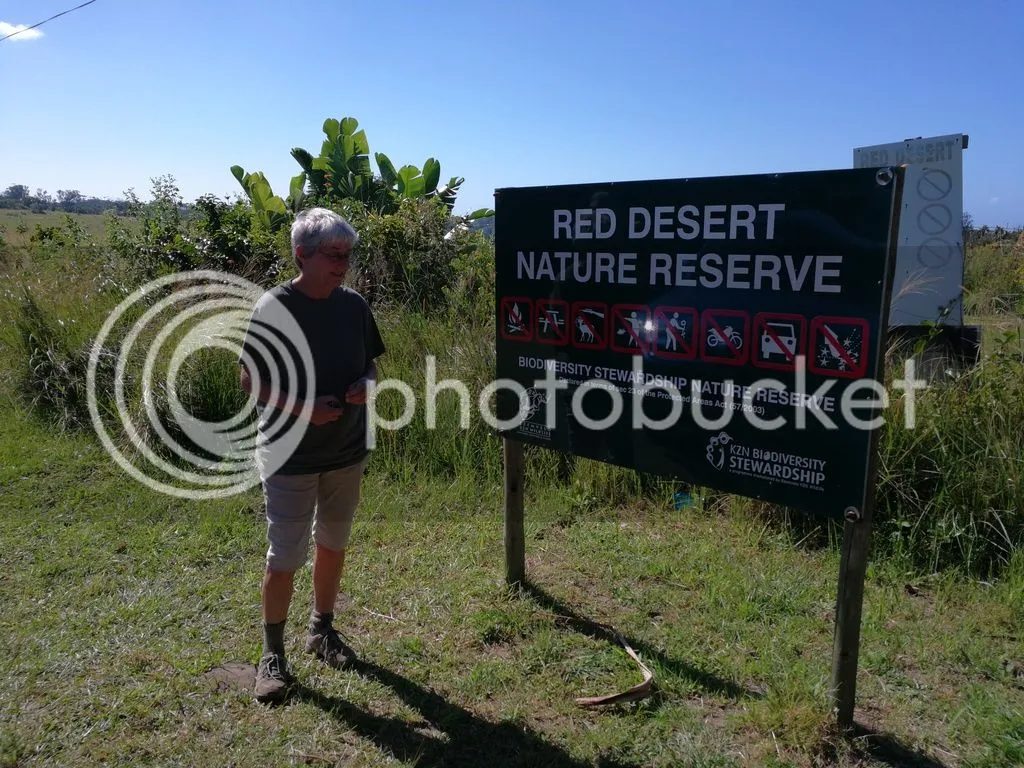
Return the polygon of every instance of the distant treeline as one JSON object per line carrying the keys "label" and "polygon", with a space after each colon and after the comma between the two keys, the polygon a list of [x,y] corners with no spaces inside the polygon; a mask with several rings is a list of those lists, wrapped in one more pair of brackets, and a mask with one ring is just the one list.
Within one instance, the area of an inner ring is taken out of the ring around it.
{"label": "distant treeline", "polygon": [[25,210],[38,213],[50,211],[61,211],[69,213],[92,214],[101,214],[112,210],[122,215],[128,211],[128,202],[124,200],[114,200],[84,196],[77,190],[58,190],[56,197],[42,189],[37,189],[33,195],[29,187],[23,184],[14,184],[6,188],[0,197],[0,209]]}

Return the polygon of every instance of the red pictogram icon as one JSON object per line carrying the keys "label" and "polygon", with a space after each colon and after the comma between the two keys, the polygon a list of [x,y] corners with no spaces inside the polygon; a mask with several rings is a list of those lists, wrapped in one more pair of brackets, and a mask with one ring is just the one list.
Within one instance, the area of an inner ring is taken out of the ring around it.
{"label": "red pictogram icon", "polygon": [[626,304],[616,304],[611,307],[610,346],[613,351],[629,354],[646,354],[650,345],[651,312],[649,307],[644,305]]}
{"label": "red pictogram icon", "polygon": [[807,320],[801,315],[765,312],[757,314],[754,319],[752,341],[754,345],[751,355],[751,361],[753,365],[760,368],[792,371],[796,370],[796,358],[807,354],[806,342]]}
{"label": "red pictogram icon", "polygon": [[575,347],[585,349],[604,349],[607,345],[607,331],[609,323],[608,308],[605,303],[593,301],[577,301],[572,304],[572,343]]}
{"label": "red pictogram icon", "polygon": [[535,307],[534,341],[541,344],[558,345],[567,345],[569,341],[568,325],[569,321],[569,305],[567,301],[556,299],[537,299]]}
{"label": "red pictogram icon", "polygon": [[740,310],[720,309],[707,309],[701,314],[700,355],[702,360],[728,365],[742,365],[746,363],[748,355],[750,319],[746,312]]}
{"label": "red pictogram icon", "polygon": [[824,375],[846,378],[861,378],[865,376],[868,368],[868,347],[870,328],[868,321],[862,318],[820,316],[813,318],[811,325],[811,358],[808,362],[808,371]]}
{"label": "red pictogram icon", "polygon": [[698,331],[698,314],[696,309],[688,307],[670,306],[659,306],[654,309],[653,332],[654,336],[653,347],[653,354],[658,357],[673,359],[695,359],[697,351],[696,339]]}
{"label": "red pictogram icon", "polygon": [[506,340],[528,342],[532,340],[533,332],[532,316],[533,312],[533,299],[518,297],[502,297],[501,302],[501,313],[499,321],[499,330],[501,337]]}

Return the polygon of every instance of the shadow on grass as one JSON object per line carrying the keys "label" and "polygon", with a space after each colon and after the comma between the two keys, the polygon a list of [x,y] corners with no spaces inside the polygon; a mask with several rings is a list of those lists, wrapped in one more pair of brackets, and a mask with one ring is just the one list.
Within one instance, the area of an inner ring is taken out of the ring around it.
{"label": "shadow on grass", "polygon": [[[671,658],[647,643],[622,635],[626,642],[646,660],[654,662],[673,674],[690,679],[706,691],[733,699],[747,698],[760,699],[762,694],[700,669],[683,661]],[[564,623],[575,631],[619,647],[619,635],[609,627],[582,616],[537,585],[528,581],[521,586],[521,592],[561,618]]]}
{"label": "shadow on grass", "polygon": [[520,725],[489,722],[401,675],[370,662],[360,661],[352,668],[359,674],[390,688],[406,705],[421,713],[424,722],[416,723],[394,717],[376,715],[340,697],[327,696],[300,684],[294,689],[294,697],[317,706],[343,724],[354,729],[360,737],[377,745],[379,749],[397,759],[423,768],[485,765],[489,768],[515,768],[521,766],[542,766],[555,768],[635,768],[639,766],[599,758],[594,762],[585,762],[572,756],[540,735]]}
{"label": "shadow on grass", "polygon": [[930,757],[907,746],[896,739],[893,735],[875,730],[855,723],[851,737],[856,740],[858,751],[877,762],[897,768],[947,768],[947,764]]}

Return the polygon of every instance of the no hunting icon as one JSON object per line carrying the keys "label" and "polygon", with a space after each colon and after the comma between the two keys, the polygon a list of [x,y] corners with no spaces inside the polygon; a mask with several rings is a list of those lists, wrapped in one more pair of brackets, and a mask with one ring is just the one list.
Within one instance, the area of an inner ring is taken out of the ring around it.
{"label": "no hunting icon", "polygon": [[608,308],[605,303],[593,301],[579,301],[572,304],[572,345],[578,348],[591,349],[604,349],[607,344]]}

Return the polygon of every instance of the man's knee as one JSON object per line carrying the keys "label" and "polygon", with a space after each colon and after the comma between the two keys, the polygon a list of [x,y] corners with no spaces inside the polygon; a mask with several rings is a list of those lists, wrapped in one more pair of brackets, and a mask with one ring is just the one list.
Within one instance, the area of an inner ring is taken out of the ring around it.
{"label": "man's knee", "polygon": [[315,548],[318,553],[322,551],[325,555],[338,557],[345,555],[345,546],[333,546],[316,541],[315,542]]}
{"label": "man's knee", "polygon": [[271,581],[278,582],[285,582],[294,580],[295,569],[288,569],[288,570],[272,567],[268,565],[265,571],[266,578]]}
{"label": "man's knee", "polygon": [[266,569],[268,574],[278,574],[271,578],[285,578],[280,574],[288,574],[290,578],[294,573],[302,568],[306,562],[308,555],[308,539],[301,547],[295,546],[283,547],[275,545],[273,541],[267,552],[266,559]]}

